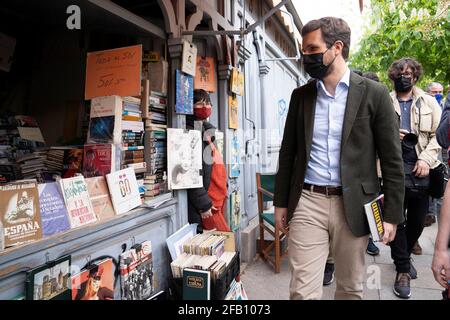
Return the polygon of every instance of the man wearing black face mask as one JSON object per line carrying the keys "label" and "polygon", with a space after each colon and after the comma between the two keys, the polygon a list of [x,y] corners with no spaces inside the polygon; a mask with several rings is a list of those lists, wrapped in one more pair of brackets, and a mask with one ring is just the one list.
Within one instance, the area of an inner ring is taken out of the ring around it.
{"label": "man wearing black face mask", "polygon": [[[398,225],[397,234],[391,245],[391,255],[396,267],[397,274],[394,284],[394,293],[401,298],[409,298],[411,294],[410,287],[410,279],[417,279],[417,272],[410,260],[410,256],[423,230],[425,216],[428,210],[429,200],[429,171],[439,165],[438,156],[441,150],[436,140],[436,131],[441,115],[441,110],[436,100],[414,85],[422,74],[422,67],[419,62],[411,58],[402,58],[392,63],[388,73],[389,77],[393,82],[395,90],[391,95],[395,110],[400,120],[400,138],[403,142],[402,155],[404,164],[405,176],[404,222]],[[414,137],[416,144],[408,146],[409,137]]]}
{"label": "man wearing black face mask", "polygon": [[274,196],[276,228],[289,227],[289,255],[291,270],[290,299],[321,299],[325,265],[330,248],[334,257],[336,281],[335,299],[362,299],[365,268],[365,252],[368,242],[369,229],[363,205],[376,198],[380,189],[377,172],[376,154],[379,155],[384,183],[384,244],[392,241],[395,236],[396,225],[402,221],[402,204],[404,189],[404,180],[400,144],[398,140],[398,124],[388,92],[385,86],[364,78],[350,71],[347,65],[350,43],[350,29],[345,21],[331,16],[308,22],[302,29],[302,47],[304,68],[315,80],[293,91],[280,151]]}

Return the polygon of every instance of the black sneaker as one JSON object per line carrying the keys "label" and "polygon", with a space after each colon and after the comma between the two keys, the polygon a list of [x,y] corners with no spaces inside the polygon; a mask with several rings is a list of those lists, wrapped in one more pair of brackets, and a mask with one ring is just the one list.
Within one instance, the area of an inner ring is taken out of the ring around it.
{"label": "black sneaker", "polygon": [[411,277],[411,279],[417,279],[418,276],[417,271],[413,265],[411,261],[410,263],[410,271],[409,273]]}
{"label": "black sneaker", "polygon": [[369,239],[368,245],[366,251],[368,254],[374,256],[379,255],[379,248],[376,246],[371,237]]}
{"label": "black sneaker", "polygon": [[409,299],[411,295],[410,286],[410,281],[411,277],[409,273],[397,273],[396,279],[394,285],[393,291],[396,296],[405,299]]}
{"label": "black sneaker", "polygon": [[324,274],[323,286],[324,285],[326,286],[331,284],[334,280],[334,264],[328,263],[326,263]]}

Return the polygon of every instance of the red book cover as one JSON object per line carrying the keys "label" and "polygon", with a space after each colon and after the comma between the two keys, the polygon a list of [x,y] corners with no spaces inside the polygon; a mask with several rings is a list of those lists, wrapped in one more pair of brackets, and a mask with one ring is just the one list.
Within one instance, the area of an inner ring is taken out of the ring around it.
{"label": "red book cover", "polygon": [[91,145],[84,145],[84,162],[83,166],[84,170],[84,177],[88,178],[89,177],[104,176],[112,172],[114,167],[113,160],[114,162],[114,145],[110,144],[95,144]]}

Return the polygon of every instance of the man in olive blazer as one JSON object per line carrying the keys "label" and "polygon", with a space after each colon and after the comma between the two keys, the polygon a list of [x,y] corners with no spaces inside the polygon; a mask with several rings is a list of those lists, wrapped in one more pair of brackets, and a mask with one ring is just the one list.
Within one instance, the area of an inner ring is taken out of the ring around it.
{"label": "man in olive blazer", "polygon": [[337,281],[335,299],[362,299],[364,269],[364,255],[370,230],[365,216],[364,205],[378,196],[380,189],[377,173],[376,154],[380,160],[383,180],[384,200],[384,222],[385,232],[383,242],[387,243],[394,238],[397,224],[403,222],[402,210],[404,191],[404,179],[398,123],[387,88],[380,84],[362,77],[348,70],[346,63],[350,38],[350,30],[343,19],[329,17],[309,22],[302,30],[304,62],[305,70],[316,80],[294,90],[291,97],[279,159],[274,198],[276,224],[278,228],[289,225],[289,254],[292,277],[290,287],[290,299],[320,299],[322,294],[323,271],[330,247],[334,255]]}

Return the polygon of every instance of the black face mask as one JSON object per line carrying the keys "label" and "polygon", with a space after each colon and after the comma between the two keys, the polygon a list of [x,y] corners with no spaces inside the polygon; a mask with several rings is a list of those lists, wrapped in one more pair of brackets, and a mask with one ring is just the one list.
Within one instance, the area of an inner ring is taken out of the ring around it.
{"label": "black face mask", "polygon": [[413,85],[412,80],[411,78],[406,78],[402,76],[399,77],[394,80],[394,82],[395,90],[398,92],[409,92],[411,89]]}
{"label": "black face mask", "polygon": [[313,78],[319,79],[321,80],[328,74],[329,68],[332,64],[336,58],[337,57],[334,58],[332,62],[327,65],[323,65],[323,57],[325,53],[329,50],[329,48],[325,51],[326,52],[313,54],[303,55],[303,62],[305,71]]}

